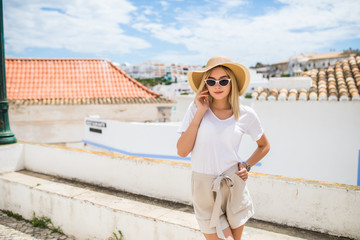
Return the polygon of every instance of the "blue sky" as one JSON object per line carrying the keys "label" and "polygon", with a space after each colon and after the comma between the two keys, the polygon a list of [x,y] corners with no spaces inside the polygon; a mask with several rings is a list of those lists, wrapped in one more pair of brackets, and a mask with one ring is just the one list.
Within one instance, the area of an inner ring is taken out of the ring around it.
{"label": "blue sky", "polygon": [[277,1],[217,0],[188,1],[184,0],[153,1],[149,0],[59,0],[55,1],[43,0],[4,0],[4,13],[5,53],[6,57],[43,58],[105,58],[117,63],[133,63],[151,60],[167,63],[198,64],[205,64],[210,57],[217,55],[224,55],[247,66],[255,65],[256,62],[273,63],[287,60],[289,57],[303,53],[337,51],[341,51],[350,47],[354,49],[360,49],[360,0],[281,0]]}

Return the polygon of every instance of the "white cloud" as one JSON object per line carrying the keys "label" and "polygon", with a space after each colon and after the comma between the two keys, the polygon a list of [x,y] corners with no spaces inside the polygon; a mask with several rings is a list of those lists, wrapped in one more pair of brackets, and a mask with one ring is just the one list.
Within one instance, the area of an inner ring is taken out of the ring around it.
{"label": "white cloud", "polygon": [[[94,53],[98,55],[136,53],[140,56],[147,56],[151,51],[150,41],[155,44],[154,37],[158,42],[173,43],[175,49],[169,50],[169,43],[163,51],[154,52],[151,58],[169,62],[177,61],[186,64],[204,63],[213,55],[226,55],[249,66],[257,62],[271,63],[285,60],[294,55],[332,47],[335,42],[356,39],[360,39],[360,2],[351,0],[277,0],[280,4],[279,8],[271,7],[265,8],[264,14],[253,16],[246,11],[257,2],[246,0],[209,0],[184,2],[176,0],[158,0],[154,6],[150,0],[146,5],[136,4],[136,1],[124,0],[67,0],[57,1],[35,0],[13,0],[4,2],[6,49],[6,53],[21,52],[30,47],[67,49],[74,52]],[[142,39],[127,32],[128,28],[142,32]],[[186,50],[179,51],[175,46],[180,46]],[[146,48],[146,53],[140,51]]]}
{"label": "white cloud", "polygon": [[131,20],[131,14],[136,11],[136,7],[126,0],[105,0],[101,1],[93,0],[81,0],[47,1],[43,0],[25,1],[18,0],[5,3],[5,25],[4,29],[6,38],[6,47],[7,53],[16,52],[20,52],[29,47],[50,48],[65,48],[74,52],[93,53],[97,54],[104,53],[129,53],[134,49],[141,49],[150,47],[150,45],[146,40],[124,34],[120,24],[128,24]]}
{"label": "white cloud", "polygon": [[203,59],[199,58],[197,54],[193,54],[185,53],[177,51],[166,51],[156,55],[152,58],[155,60],[161,62],[171,63],[190,64],[197,64],[203,62]]}
{"label": "white cloud", "polygon": [[230,8],[232,7],[236,7],[246,4],[248,4],[248,1],[240,0],[219,0],[220,4]]}
{"label": "white cloud", "polygon": [[[194,53],[192,56],[195,60],[206,59],[214,55],[227,55],[234,59],[238,59],[249,65],[259,61],[270,63],[287,60],[290,56],[304,52],[310,52],[330,46],[336,42],[349,39],[360,38],[360,4],[351,0],[340,1],[332,0],[308,0],[304,1],[282,0],[283,6],[279,9],[273,9],[260,16],[253,17],[238,14],[234,9],[228,9],[226,13],[219,9],[201,8],[184,9],[179,13],[176,26],[163,23],[154,25],[138,23],[134,26],[139,30],[151,33],[153,37],[172,43],[183,44],[190,51]],[[229,2],[230,6],[240,6],[247,3],[242,1],[236,2]],[[180,54],[177,59],[189,60],[189,54]],[[164,53],[163,58],[160,53],[157,58],[167,59],[174,54]]]}
{"label": "white cloud", "polygon": [[169,3],[165,1],[161,1],[160,3],[162,7],[163,10],[167,10],[169,6]]}

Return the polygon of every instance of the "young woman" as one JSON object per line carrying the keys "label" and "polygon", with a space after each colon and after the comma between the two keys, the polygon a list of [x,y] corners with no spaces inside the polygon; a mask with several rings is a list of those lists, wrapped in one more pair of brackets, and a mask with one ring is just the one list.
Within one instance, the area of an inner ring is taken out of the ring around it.
{"label": "young woman", "polygon": [[[269,151],[270,145],[264,133],[259,120],[254,110],[249,107],[239,105],[239,96],[245,92],[248,86],[250,75],[248,70],[241,64],[232,62],[229,58],[218,56],[210,59],[204,69],[188,73],[188,80],[191,87],[197,94],[194,100],[190,105],[178,130],[181,135],[177,144],[177,151],[180,156],[185,157],[191,152],[192,174],[192,192],[195,215],[201,230],[207,240],[220,239],[241,239],[244,225],[254,213],[252,201],[246,186],[246,181],[251,167],[261,160]],[[249,134],[257,144],[257,148],[247,161],[241,161],[238,151],[243,134]]]}

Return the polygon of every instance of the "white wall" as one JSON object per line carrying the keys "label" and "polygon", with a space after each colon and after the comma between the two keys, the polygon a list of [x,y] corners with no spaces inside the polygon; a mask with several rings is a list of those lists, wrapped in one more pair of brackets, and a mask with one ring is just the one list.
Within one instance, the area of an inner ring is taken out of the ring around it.
{"label": "white wall", "polygon": [[[140,123],[136,122],[128,123],[124,122],[107,120],[86,118],[85,120],[84,135],[84,142],[90,144],[104,147],[119,153],[134,155],[139,156],[166,159],[185,160],[177,155],[176,143],[180,135],[175,131],[178,127],[179,123]],[[89,121],[105,123],[107,127],[92,127],[85,123]],[[92,128],[100,129],[102,133],[93,132],[89,129]]]}
{"label": "white wall", "polygon": [[[258,114],[271,145],[271,149],[267,156],[252,170],[257,172],[347,184],[357,185],[359,175],[360,125],[358,119],[360,119],[360,102],[280,102],[254,101],[242,99],[242,104],[251,106]],[[128,154],[168,159],[182,159],[177,155],[176,144],[180,135],[176,133],[179,123],[154,124],[150,123],[127,123],[115,121],[100,120],[107,123],[108,127],[104,129],[102,134],[90,132],[89,126],[85,125],[84,141],[101,145]],[[256,148],[256,144],[249,136],[245,135],[242,140],[239,153],[243,160],[247,159]],[[192,98],[184,95],[183,100],[178,102],[177,110],[183,114]]]}
{"label": "white wall", "polygon": [[78,180],[100,186],[109,187],[129,192],[183,203],[190,204],[191,200],[191,194],[190,189],[186,187],[189,183],[191,176],[189,169],[189,164],[176,162],[149,159],[116,154],[111,154],[103,153],[95,154],[91,151],[77,149],[70,151],[65,147],[45,147],[35,144],[25,144],[25,169],[50,175],[59,176],[65,178]]}
{"label": "white wall", "polygon": [[312,79],[309,77],[271,77],[269,80],[269,86],[270,90],[274,88],[277,88],[280,92],[280,89],[284,88],[289,90],[292,89],[296,89],[299,91],[302,89],[310,89],[310,88],[312,84]]}
{"label": "white wall", "polygon": [[[24,144],[24,163],[25,168],[33,171],[81,181],[97,185],[104,186],[135,193],[189,204],[191,200],[190,181],[191,170],[189,164],[176,162],[126,156],[124,155],[92,152],[87,150],[71,149],[64,147],[45,146],[38,144]],[[357,219],[360,215],[360,187],[347,185],[334,184],[308,180],[252,173],[247,183],[254,202],[255,210],[255,218],[282,224],[358,239],[360,238],[360,223]],[[17,201],[5,198],[0,198],[0,206],[6,209],[10,207],[2,202],[6,200],[7,204],[11,204],[13,211],[15,202],[19,204],[17,208],[22,209],[22,205]],[[26,196],[33,199],[22,204],[28,209],[32,209],[32,205],[42,201]],[[80,211],[77,206],[73,207],[64,204],[61,211]],[[10,191],[1,186],[0,195]],[[0,154],[8,151],[0,146]],[[15,194],[14,199],[24,199],[19,195]],[[12,160],[21,161],[20,157]],[[20,188],[19,193],[24,193]],[[52,204],[56,204],[56,200]]]}
{"label": "white wall", "polygon": [[23,169],[24,169],[24,156],[23,145],[21,144],[8,144],[6,145],[0,145],[0,173],[16,171]]}
{"label": "white wall", "polygon": [[360,212],[360,187],[347,185],[333,184],[308,180],[275,176],[273,175],[252,174],[248,181],[248,187],[254,202],[255,212],[255,218],[276,223],[303,228],[335,235],[341,235],[351,237],[356,239],[360,239],[360,224],[359,220]]}
{"label": "white wall", "polygon": [[[163,117],[158,108],[165,107],[169,107],[168,113],[174,104],[104,104],[82,105],[78,104],[74,105],[22,105],[10,104],[9,113],[10,126],[12,131],[18,140],[46,143],[60,143],[81,141],[83,137],[83,119],[88,116],[97,115],[103,118],[125,121],[154,122],[160,121]],[[169,116],[166,117],[170,120]]]}
{"label": "white wall", "polygon": [[118,233],[118,229],[122,232],[124,239],[133,240],[139,239],[156,240],[188,240],[203,239],[202,235],[197,226],[195,218],[192,214],[136,201],[77,187],[33,177],[23,174],[15,173],[0,174],[0,209],[8,210],[21,215],[28,220],[32,218],[34,213],[39,217],[44,216],[50,218],[55,227],[60,227],[63,232],[74,239],[83,240],[99,240],[110,239],[114,233]]}
{"label": "white wall", "polygon": [[195,95],[177,95],[176,97],[176,101],[177,101],[171,116],[171,121],[175,122],[182,121],[184,115],[189,105],[193,100]]}
{"label": "white wall", "polygon": [[254,108],[258,114],[271,145],[271,149],[267,157],[262,162],[261,169],[256,171],[272,174],[288,176],[356,185],[359,173],[360,127],[359,121],[360,117],[360,102],[278,102],[242,101],[242,103],[247,104]]}

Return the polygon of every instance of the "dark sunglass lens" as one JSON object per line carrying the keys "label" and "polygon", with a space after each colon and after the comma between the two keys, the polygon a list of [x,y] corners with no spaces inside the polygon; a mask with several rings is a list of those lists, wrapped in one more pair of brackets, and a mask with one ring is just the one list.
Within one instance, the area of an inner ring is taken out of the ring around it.
{"label": "dark sunglass lens", "polygon": [[209,78],[206,82],[206,84],[210,86],[214,86],[216,84],[215,80],[210,80]]}
{"label": "dark sunglass lens", "polygon": [[229,82],[229,80],[227,79],[222,79],[224,80],[220,80],[219,83],[221,86],[226,86]]}

